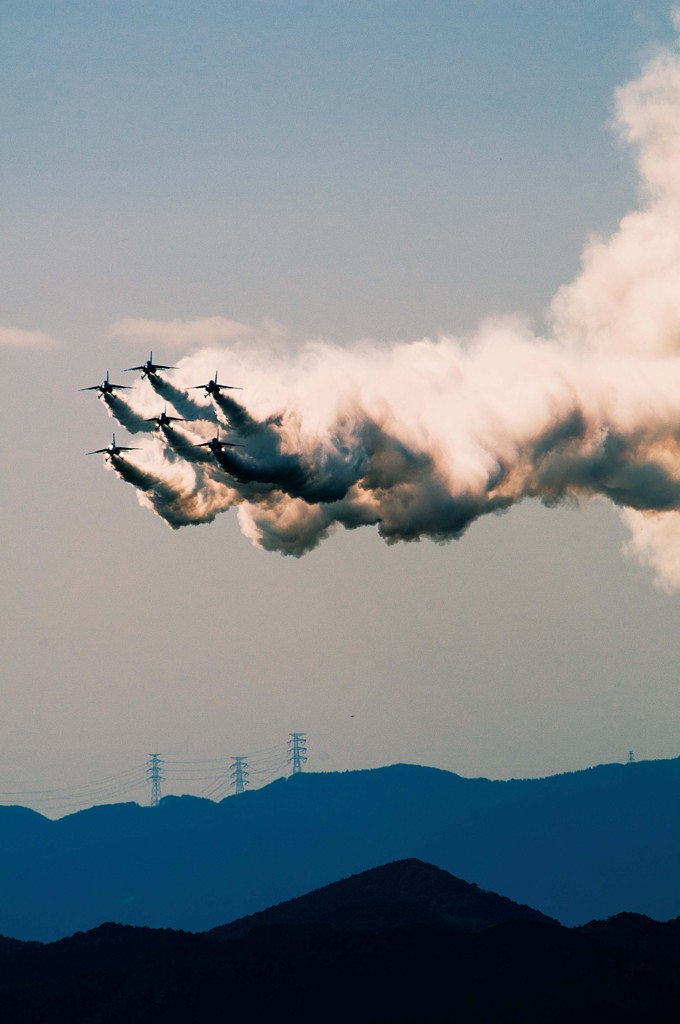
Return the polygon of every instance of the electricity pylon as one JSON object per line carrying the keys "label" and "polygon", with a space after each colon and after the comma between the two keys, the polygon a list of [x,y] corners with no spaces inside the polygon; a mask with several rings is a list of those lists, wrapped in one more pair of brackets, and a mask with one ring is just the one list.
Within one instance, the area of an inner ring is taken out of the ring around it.
{"label": "electricity pylon", "polygon": [[307,762],[306,733],[291,733],[288,742],[288,764],[292,765],[292,774],[296,774],[302,772],[302,765]]}
{"label": "electricity pylon", "polygon": [[231,785],[234,790],[235,794],[243,793],[248,784],[249,776],[248,765],[245,756],[237,756],[232,759],[232,765],[230,775],[231,781]]}
{"label": "electricity pylon", "polygon": [[156,807],[160,804],[161,794],[160,784],[163,777],[163,763],[158,753],[149,754],[149,759],[147,763],[147,777],[151,782],[151,797],[150,806]]}

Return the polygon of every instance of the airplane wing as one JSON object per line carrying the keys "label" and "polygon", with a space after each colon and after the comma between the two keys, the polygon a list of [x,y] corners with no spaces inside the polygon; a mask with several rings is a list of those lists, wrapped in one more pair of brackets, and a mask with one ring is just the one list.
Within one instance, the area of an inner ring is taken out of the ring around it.
{"label": "airplane wing", "polygon": [[217,389],[232,389],[243,390],[243,387],[239,386],[232,386],[228,385],[220,384],[216,386],[219,388]]}
{"label": "airplane wing", "polygon": [[117,447],[119,451],[142,450],[138,447],[130,447],[122,446],[118,445]]}
{"label": "airplane wing", "polygon": [[154,364],[157,370],[160,369],[164,370],[173,369],[177,369],[177,367],[175,366],[171,366],[160,364]]}
{"label": "airplane wing", "polygon": [[110,387],[113,389],[133,389],[132,386],[128,386],[111,384]]}
{"label": "airplane wing", "polygon": [[[219,442],[218,446],[217,446],[220,450],[225,447],[245,447],[245,445],[236,443],[223,442]],[[194,447],[206,447],[213,448],[213,441],[192,445]]]}
{"label": "airplane wing", "polygon": [[136,366],[124,369],[124,372],[126,372],[138,370],[145,370],[145,366],[143,365],[138,365],[140,366]]}
{"label": "airplane wing", "polygon": [[80,391],[93,390],[98,390],[100,389],[100,385],[95,385],[97,386],[93,386],[79,389]]}
{"label": "airplane wing", "polygon": [[101,449],[86,453],[87,455],[94,454],[107,453],[109,449],[105,448],[106,449]]}

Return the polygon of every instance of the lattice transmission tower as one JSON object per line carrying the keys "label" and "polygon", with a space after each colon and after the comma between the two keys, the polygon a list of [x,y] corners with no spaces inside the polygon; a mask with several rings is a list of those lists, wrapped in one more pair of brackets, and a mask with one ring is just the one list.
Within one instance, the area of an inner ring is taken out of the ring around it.
{"label": "lattice transmission tower", "polygon": [[292,774],[296,774],[302,772],[302,765],[307,762],[307,758],[306,733],[294,733],[289,734],[288,747],[288,764],[292,766]]}
{"label": "lattice transmission tower", "polygon": [[237,756],[232,759],[232,764],[230,774],[231,784],[235,794],[243,793],[249,782],[249,773],[247,760],[245,756]]}
{"label": "lattice transmission tower", "polygon": [[151,794],[150,807],[156,807],[159,805],[161,797],[161,782],[164,778],[163,773],[163,767],[164,763],[157,752],[149,755],[149,759],[147,763],[147,777],[151,783]]}

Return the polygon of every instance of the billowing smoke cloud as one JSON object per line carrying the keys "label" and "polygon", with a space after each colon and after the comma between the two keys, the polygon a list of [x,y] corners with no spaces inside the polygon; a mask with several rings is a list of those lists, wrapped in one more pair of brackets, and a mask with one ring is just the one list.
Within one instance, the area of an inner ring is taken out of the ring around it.
{"label": "billowing smoke cloud", "polygon": [[[210,521],[217,513],[236,505],[241,529],[258,547],[301,556],[336,528],[373,525],[388,543],[429,538],[439,542],[459,538],[479,516],[501,512],[530,497],[549,505],[599,496],[619,507],[632,535],[628,551],[651,568],[664,588],[680,587],[680,59],[674,51],[657,55],[637,80],[617,91],[617,124],[624,138],[636,148],[641,181],[641,208],[625,216],[613,237],[588,242],[578,279],[558,291],[550,310],[550,335],[540,338],[518,319],[486,321],[473,339],[441,338],[386,346],[364,342],[348,348],[315,341],[290,354],[271,337],[237,339],[228,350],[211,346],[180,361],[174,373],[151,379],[150,384],[183,418],[216,423],[221,439],[245,446],[192,449],[189,435],[205,439],[205,426],[186,424],[189,434],[165,428],[154,436],[176,457],[146,471],[115,459],[114,468],[140,491],[140,500],[174,526]],[[186,389],[211,377],[217,365],[222,379],[243,384],[245,389],[198,401]]]}
{"label": "billowing smoke cloud", "polygon": [[165,520],[173,528],[211,522],[220,511],[224,511],[234,504],[235,496],[229,493],[229,489],[217,483],[207,474],[185,464],[180,467],[168,463],[160,472],[143,468],[126,458],[113,455],[111,459],[111,464],[120,477],[138,490],[140,503],[150,508]]}

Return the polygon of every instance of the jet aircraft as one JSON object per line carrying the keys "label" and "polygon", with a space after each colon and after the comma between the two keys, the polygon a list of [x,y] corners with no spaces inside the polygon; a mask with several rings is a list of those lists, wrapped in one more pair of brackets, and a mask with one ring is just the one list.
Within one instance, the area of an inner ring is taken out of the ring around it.
{"label": "jet aircraft", "polygon": [[146,422],[155,422],[155,428],[159,429],[163,426],[169,425],[172,421],[179,422],[186,422],[186,420],[175,416],[171,416],[167,414],[167,408],[162,413],[155,417],[147,419]]}
{"label": "jet aircraft", "polygon": [[112,435],[112,443],[105,448],[86,453],[87,454],[105,454],[106,460],[110,460],[112,456],[120,456],[121,451],[139,450],[139,448],[122,446],[116,443],[115,434],[114,432]]}
{"label": "jet aircraft", "polygon": [[222,384],[218,384],[218,371],[216,370],[214,378],[204,385],[193,386],[189,388],[189,390],[200,389],[204,389],[208,395],[216,395],[223,389],[231,389],[242,390],[242,387]]}
{"label": "jet aircraft", "polygon": [[193,446],[196,447],[205,447],[210,449],[214,454],[221,451],[227,447],[245,447],[244,445],[225,441],[220,439],[218,435],[208,441]]}
{"label": "jet aircraft", "polygon": [[109,379],[109,372],[108,369],[104,380],[101,384],[94,386],[78,389],[82,391],[93,390],[99,391],[99,398],[107,394],[111,394],[114,390],[125,389],[131,389],[130,386],[119,385],[111,383]]}
{"label": "jet aircraft", "polygon": [[157,375],[158,370],[163,370],[176,369],[177,367],[154,363],[153,358],[153,352],[150,351],[149,359],[143,364],[126,369],[124,372],[128,372],[138,370],[142,370],[141,374],[142,378],[149,375]]}

